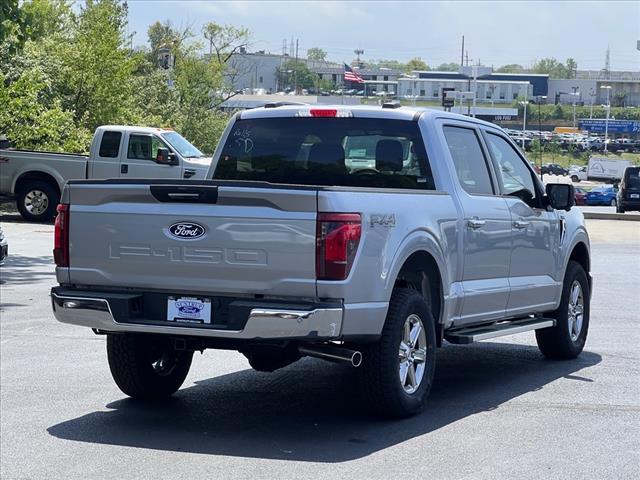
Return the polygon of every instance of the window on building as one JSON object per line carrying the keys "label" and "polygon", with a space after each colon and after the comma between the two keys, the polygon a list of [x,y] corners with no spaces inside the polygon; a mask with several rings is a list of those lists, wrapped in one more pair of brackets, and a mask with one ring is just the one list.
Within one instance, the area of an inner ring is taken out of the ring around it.
{"label": "window on building", "polygon": [[518,93],[516,92],[514,92],[513,95],[512,94],[514,100],[518,98]]}
{"label": "window on building", "polygon": [[425,95],[425,91],[426,90],[422,89],[420,91],[420,96],[424,97]]}
{"label": "window on building", "polygon": [[383,80],[386,81],[388,81],[389,77],[388,79],[388,75],[384,75],[386,76],[383,76]]}
{"label": "window on building", "polygon": [[263,78],[261,75],[259,78],[259,83],[263,83]]}

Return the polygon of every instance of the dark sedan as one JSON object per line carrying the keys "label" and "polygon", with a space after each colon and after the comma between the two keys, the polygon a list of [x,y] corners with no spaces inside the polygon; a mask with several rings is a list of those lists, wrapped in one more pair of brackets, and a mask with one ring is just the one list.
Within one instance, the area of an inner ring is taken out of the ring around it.
{"label": "dark sedan", "polygon": [[568,170],[560,165],[556,164],[545,164],[547,165],[543,165],[541,170],[543,175],[544,174],[562,175],[565,176],[569,174]]}

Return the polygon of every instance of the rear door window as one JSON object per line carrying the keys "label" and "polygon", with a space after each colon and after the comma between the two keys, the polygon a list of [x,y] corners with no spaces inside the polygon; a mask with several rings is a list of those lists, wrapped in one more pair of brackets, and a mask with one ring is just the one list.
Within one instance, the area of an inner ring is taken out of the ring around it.
{"label": "rear door window", "polygon": [[122,132],[105,131],[102,137],[99,152],[99,156],[105,158],[114,158],[118,157],[119,148],[122,135]]}
{"label": "rear door window", "polygon": [[213,179],[266,181],[272,183],[289,184],[385,188],[436,189],[417,121],[364,118],[310,118],[288,117],[239,120],[234,125],[226,141],[214,174]]}
{"label": "rear door window", "polygon": [[482,149],[477,135],[474,129],[454,126],[445,126],[443,130],[459,181],[463,189],[468,193],[472,195],[490,195],[494,194],[493,188],[487,162]]}

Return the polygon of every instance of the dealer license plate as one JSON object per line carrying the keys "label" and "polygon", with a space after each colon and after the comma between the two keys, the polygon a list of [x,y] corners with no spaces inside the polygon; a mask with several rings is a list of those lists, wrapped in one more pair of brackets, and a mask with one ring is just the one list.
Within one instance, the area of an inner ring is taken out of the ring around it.
{"label": "dealer license plate", "polygon": [[211,324],[211,299],[191,297],[173,297],[168,297],[167,314],[167,321],[184,323],[207,324]]}

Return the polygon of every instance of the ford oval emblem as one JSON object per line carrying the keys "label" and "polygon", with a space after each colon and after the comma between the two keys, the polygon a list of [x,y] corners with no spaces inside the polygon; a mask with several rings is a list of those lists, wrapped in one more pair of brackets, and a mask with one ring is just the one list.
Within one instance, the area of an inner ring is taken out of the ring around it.
{"label": "ford oval emblem", "polygon": [[174,237],[178,239],[186,240],[195,239],[202,237],[205,233],[205,228],[201,225],[196,223],[190,222],[180,222],[171,225],[168,229],[169,233]]}

